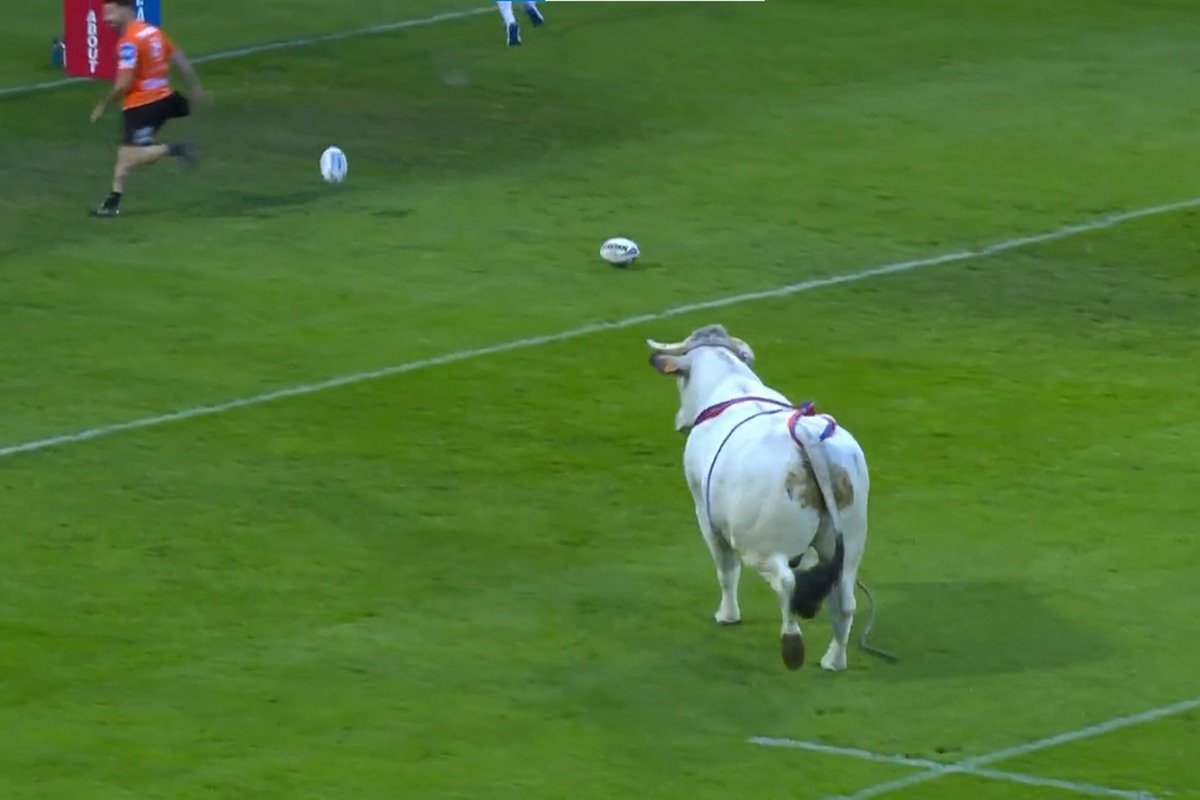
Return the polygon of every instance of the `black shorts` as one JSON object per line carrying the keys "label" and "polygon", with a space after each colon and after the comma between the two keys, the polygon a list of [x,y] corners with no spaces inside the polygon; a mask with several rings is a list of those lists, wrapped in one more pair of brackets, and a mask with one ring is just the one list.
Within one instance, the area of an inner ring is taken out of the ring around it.
{"label": "black shorts", "polygon": [[170,119],[185,117],[190,114],[190,104],[186,97],[176,91],[172,94],[159,100],[123,111],[123,144],[133,146],[146,146],[155,144],[155,138],[160,128]]}

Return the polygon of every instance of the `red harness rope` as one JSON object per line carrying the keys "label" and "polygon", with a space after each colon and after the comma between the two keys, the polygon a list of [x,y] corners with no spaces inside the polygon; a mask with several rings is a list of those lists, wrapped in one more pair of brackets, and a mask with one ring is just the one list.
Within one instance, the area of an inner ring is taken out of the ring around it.
{"label": "red harness rope", "polygon": [[818,440],[823,441],[830,437],[836,432],[837,426],[836,420],[828,414],[817,414],[815,404],[810,401],[803,403],[797,408],[785,402],[772,398],[753,396],[743,396],[724,401],[705,408],[696,418],[693,424],[693,428],[717,417],[732,406],[747,402],[758,402],[773,405],[783,409],[795,409],[788,421],[788,429],[793,439],[797,439],[795,431],[799,420],[803,417],[819,416],[828,422]]}

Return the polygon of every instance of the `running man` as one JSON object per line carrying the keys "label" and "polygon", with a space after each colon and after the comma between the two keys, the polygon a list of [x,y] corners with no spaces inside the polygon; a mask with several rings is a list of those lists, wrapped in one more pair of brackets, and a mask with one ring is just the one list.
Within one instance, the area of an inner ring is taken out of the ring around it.
{"label": "running man", "polygon": [[[497,0],[497,6],[506,26],[508,46],[517,46],[521,45],[520,29],[513,11],[513,0]],[[544,18],[538,9],[536,0],[527,0],[523,4],[526,13],[534,27],[541,26],[544,22]]]}
{"label": "running man", "polygon": [[191,113],[189,99],[170,88],[169,74],[172,64],[182,72],[191,86],[193,101],[204,98],[198,77],[186,57],[161,30],[136,18],[135,0],[105,0],[103,14],[105,22],[119,32],[117,77],[109,94],[97,103],[91,115],[93,124],[103,115],[110,103],[121,97],[123,112],[123,137],[115,165],[111,192],[101,205],[91,212],[94,216],[111,217],[118,215],[126,178],[134,167],[153,163],[167,156],[180,157],[190,164],[195,162],[191,146],[186,143],[164,144],[154,141],[159,130],[169,119],[185,117]]}

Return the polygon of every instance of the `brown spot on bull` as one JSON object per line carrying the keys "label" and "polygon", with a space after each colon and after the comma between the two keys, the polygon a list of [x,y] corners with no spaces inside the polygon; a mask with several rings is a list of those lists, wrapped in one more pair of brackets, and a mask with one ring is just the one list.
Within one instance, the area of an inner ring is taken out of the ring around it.
{"label": "brown spot on bull", "polygon": [[[785,479],[785,490],[789,498],[807,507],[823,509],[824,503],[815,476],[806,463],[803,472],[793,470],[789,471]],[[831,474],[834,499],[839,509],[845,509],[854,502],[854,490],[852,481],[847,470],[839,465],[831,465]]]}
{"label": "brown spot on bull", "polygon": [[803,471],[795,470],[788,471],[785,481],[785,489],[789,498],[798,501],[801,505],[812,508],[819,509],[823,507],[822,497],[814,475],[806,466]]}
{"label": "brown spot on bull", "polygon": [[850,506],[854,500],[854,490],[851,478],[847,470],[841,466],[833,465],[831,470],[834,498],[839,509],[844,509]]}

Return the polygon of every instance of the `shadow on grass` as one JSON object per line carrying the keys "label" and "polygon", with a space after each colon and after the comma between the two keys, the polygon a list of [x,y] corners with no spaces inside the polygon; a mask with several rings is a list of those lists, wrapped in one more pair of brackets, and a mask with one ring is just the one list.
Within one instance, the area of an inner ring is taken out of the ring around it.
{"label": "shadow on grass", "polygon": [[[1103,659],[1114,647],[1100,632],[1070,621],[1056,611],[1052,601],[1039,595],[1028,585],[1012,581],[886,583],[872,588],[877,601],[877,618],[870,643],[899,656],[900,662],[874,671],[881,679],[901,681],[1050,670]],[[860,593],[854,640],[865,625],[867,606]],[[873,658],[855,648],[857,658]]]}
{"label": "shadow on grass", "polygon": [[329,196],[327,189],[322,184],[309,188],[278,192],[262,191],[229,191],[213,192],[203,205],[188,211],[193,215],[212,217],[240,216],[245,217],[272,218],[301,207],[313,204]]}

